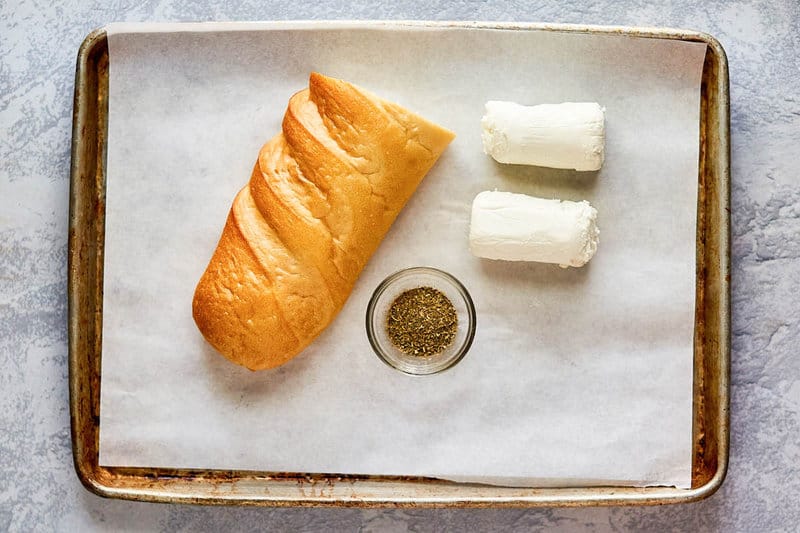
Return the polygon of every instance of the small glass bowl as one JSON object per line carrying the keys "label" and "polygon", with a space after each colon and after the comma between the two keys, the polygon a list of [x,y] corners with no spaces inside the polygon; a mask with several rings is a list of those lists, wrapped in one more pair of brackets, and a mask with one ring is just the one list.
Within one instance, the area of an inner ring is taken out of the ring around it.
{"label": "small glass bowl", "polygon": [[[438,373],[452,367],[463,358],[469,349],[475,333],[476,321],[474,305],[469,294],[463,285],[453,276],[443,271],[429,267],[412,267],[397,272],[387,277],[375,290],[367,306],[366,319],[367,336],[374,351],[384,363],[404,373],[411,375],[426,375]],[[440,353],[432,356],[416,356],[407,354],[396,347],[389,338],[386,328],[387,313],[395,299],[404,292],[418,287],[431,287],[440,291],[451,301],[457,314],[458,322],[456,334],[452,343]]]}

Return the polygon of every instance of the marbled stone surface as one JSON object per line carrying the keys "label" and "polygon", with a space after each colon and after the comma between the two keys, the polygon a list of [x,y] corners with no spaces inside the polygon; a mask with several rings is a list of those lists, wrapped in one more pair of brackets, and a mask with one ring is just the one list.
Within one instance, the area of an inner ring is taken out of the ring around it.
{"label": "marbled stone surface", "polygon": [[[518,530],[795,531],[800,523],[800,334],[800,267],[800,173],[800,4],[795,0],[730,1],[551,0],[520,2],[430,0],[424,6],[412,1],[230,1],[146,0],[139,2],[0,0],[0,530],[33,531],[140,530],[144,531],[287,530],[361,530],[365,531]],[[510,20],[687,27],[715,34],[727,50],[731,71],[733,264],[732,453],[728,477],[719,493],[700,503],[667,507],[521,510],[407,510],[207,508],[103,500],[84,491],[73,471],[70,444],[67,377],[66,266],[70,143],[74,62],[79,43],[90,30],[111,21],[257,20],[308,18],[480,20]]]}

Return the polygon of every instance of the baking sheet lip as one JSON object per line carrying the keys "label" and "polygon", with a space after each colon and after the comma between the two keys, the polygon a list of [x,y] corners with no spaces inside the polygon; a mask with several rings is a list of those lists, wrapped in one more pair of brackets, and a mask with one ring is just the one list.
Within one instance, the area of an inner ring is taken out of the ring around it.
{"label": "baking sheet lip", "polygon": [[[75,245],[81,238],[77,236],[75,205],[80,192],[75,185],[80,173],[80,162],[86,157],[81,154],[82,143],[79,136],[82,126],[83,103],[79,95],[79,87],[85,85],[90,54],[107,36],[107,25],[89,33],[80,46],[77,59],[73,117],[70,176],[68,284],[69,377],[71,434],[74,467],[81,483],[91,492],[103,497],[156,502],[290,506],[407,507],[483,507],[494,506],[517,507],[618,505],[651,505],[694,502],[708,497],[717,491],[726,477],[729,459],[730,307],[730,110],[729,80],[727,56],[720,42],[709,34],[687,30],[614,26],[591,26],[567,24],[519,23],[497,23],[510,29],[536,29],[562,31],[571,33],[592,32],[596,29],[601,33],[620,34],[631,33],[641,37],[686,40],[706,43],[715,55],[720,74],[716,91],[719,96],[717,107],[722,117],[718,126],[722,151],[718,158],[722,222],[725,228],[719,245],[724,250],[720,262],[722,299],[719,305],[725,318],[720,324],[719,352],[722,377],[717,392],[721,401],[717,422],[722,433],[716,455],[717,463],[714,475],[701,486],[687,489],[656,487],[635,489],[643,492],[616,495],[594,494],[565,497],[541,495],[501,497],[466,496],[462,497],[367,497],[351,499],[302,495],[298,497],[221,494],[217,493],[194,495],[132,487],[117,487],[103,480],[103,467],[98,465],[96,453],[93,461],[82,462],[79,453],[87,444],[78,431],[79,418],[87,416],[80,411],[75,340],[78,335],[79,318],[77,314],[77,272],[74,267],[80,254]],[[549,491],[583,490],[593,492],[591,488],[572,489],[539,489]],[[488,23],[454,22],[459,25]],[[384,21],[395,25],[404,21]],[[435,25],[449,24],[445,22],[430,22]],[[613,489],[625,491],[624,486]]]}
{"label": "baking sheet lip", "polygon": [[720,216],[723,228],[720,232],[719,247],[725,252],[720,255],[720,277],[721,293],[719,305],[721,318],[718,331],[719,339],[720,375],[717,393],[719,401],[718,419],[715,423],[721,434],[717,440],[716,469],[713,476],[704,484],[692,490],[698,493],[694,501],[704,499],[714,494],[721,486],[727,476],[730,456],[730,387],[731,365],[731,220],[731,149],[730,126],[730,88],[729,67],[727,54],[721,42],[711,34],[697,31],[697,38],[704,42],[713,56],[718,70],[718,80],[716,91],[718,101],[717,105],[720,117],[718,126],[718,141],[720,145],[720,154],[717,158],[718,172],[717,179],[720,192]]}
{"label": "baking sheet lip", "polygon": [[78,388],[77,363],[78,351],[75,345],[79,332],[77,272],[75,272],[79,261],[77,248],[78,236],[76,205],[81,191],[78,186],[81,165],[84,160],[82,149],[81,132],[85,126],[84,116],[86,111],[82,103],[88,58],[97,43],[106,33],[103,27],[92,31],[85,37],[79,48],[76,60],[72,120],[68,228],[68,246],[67,267],[68,273],[67,296],[68,344],[68,366],[70,417],[70,427],[72,447],[73,466],[80,481],[87,489],[99,494],[95,489],[96,477],[90,466],[81,461],[79,454],[85,444],[83,438],[79,433],[79,413],[80,392]]}
{"label": "baking sheet lip", "polygon": [[722,192],[722,207],[721,212],[725,229],[720,238],[720,245],[723,249],[721,269],[722,299],[721,306],[725,319],[720,321],[720,333],[721,371],[724,379],[720,379],[720,415],[721,419],[718,423],[723,433],[717,455],[717,472],[707,484],[709,488],[704,497],[708,497],[718,490],[727,476],[730,454],[730,387],[731,365],[731,253],[731,148],[730,125],[730,89],[729,68],[727,54],[721,42],[710,34],[703,34],[707,44],[716,56],[720,73],[720,82],[717,90],[720,100],[720,106],[723,118],[720,122],[720,138],[723,145],[722,156],[719,161],[720,167],[719,181]]}
{"label": "baking sheet lip", "polygon": [[[213,492],[201,494],[191,494],[172,491],[166,488],[160,490],[128,487],[120,488],[104,483],[95,475],[80,480],[89,491],[101,497],[140,501],[208,505],[239,505],[289,507],[293,506],[310,507],[319,507],[323,506],[373,508],[400,507],[527,507],[655,505],[689,503],[699,501],[713,495],[721,485],[725,473],[719,472],[710,483],[694,489],[678,489],[667,487],[631,488],[638,491],[628,495],[621,487],[595,487],[604,491],[593,494],[592,488],[566,488],[532,489],[549,492],[525,496],[428,496],[424,497],[398,496],[383,497],[379,496],[349,497],[304,495],[291,496],[262,494],[258,495],[227,492]],[[286,483],[297,484],[293,479]],[[584,494],[575,494],[579,489]],[[228,482],[229,486],[237,482]]]}
{"label": "baking sheet lip", "polygon": [[151,33],[233,31],[310,30],[356,29],[455,29],[516,30],[539,30],[572,33],[584,33],[616,35],[627,35],[635,37],[683,40],[721,45],[714,37],[709,34],[695,30],[669,27],[583,24],[572,23],[524,22],[498,21],[448,20],[442,21],[407,19],[295,19],[287,20],[164,22],[111,22],[100,28],[108,33]]}

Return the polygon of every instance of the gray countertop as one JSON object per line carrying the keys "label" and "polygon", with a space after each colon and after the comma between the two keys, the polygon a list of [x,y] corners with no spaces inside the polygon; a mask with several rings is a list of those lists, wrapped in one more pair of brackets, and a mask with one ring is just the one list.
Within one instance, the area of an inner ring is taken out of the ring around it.
{"label": "gray countertop", "polygon": [[[295,2],[153,0],[128,8],[120,2],[65,0],[55,7],[29,0],[0,1],[0,436],[0,528],[17,531],[154,530],[159,531],[240,529],[405,531],[472,530],[663,530],[794,531],[800,522],[800,333],[800,271],[795,262],[800,256],[800,172],[800,4],[795,0],[769,0],[746,2],[669,0],[651,3],[635,0],[509,2],[432,0],[424,7],[412,1],[335,1]],[[728,53],[731,77],[733,269],[731,456],[728,477],[717,495],[696,504],[663,507],[520,510],[407,510],[208,508],[102,500],[83,489],[73,471],[70,442],[67,377],[66,290],[67,225],[74,60],[79,44],[90,30],[114,21],[261,20],[311,18],[478,20],[508,20],[682,27],[709,32],[720,40]]]}

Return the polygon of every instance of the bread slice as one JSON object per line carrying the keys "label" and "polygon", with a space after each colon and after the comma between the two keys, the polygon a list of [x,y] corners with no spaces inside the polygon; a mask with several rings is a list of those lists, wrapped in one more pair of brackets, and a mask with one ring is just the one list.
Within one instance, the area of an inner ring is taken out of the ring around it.
{"label": "bread slice", "polygon": [[453,133],[349,83],[312,72],[308,88],[291,96],[280,133],[262,146],[249,183],[236,195],[217,248],[196,288],[193,301],[193,318],[206,340],[228,359],[255,371],[281,365],[302,351],[330,324],[345,303],[359,275],[408,199],[453,138]]}

